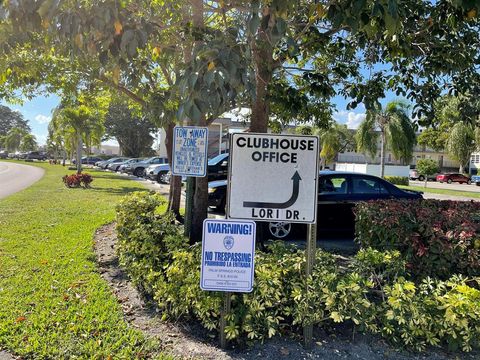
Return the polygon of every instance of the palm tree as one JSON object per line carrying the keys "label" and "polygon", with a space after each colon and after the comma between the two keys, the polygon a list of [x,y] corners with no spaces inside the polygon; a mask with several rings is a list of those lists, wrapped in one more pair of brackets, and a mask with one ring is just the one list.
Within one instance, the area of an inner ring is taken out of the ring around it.
{"label": "palm tree", "polygon": [[464,122],[458,122],[452,127],[448,136],[446,147],[448,153],[451,158],[459,162],[459,172],[463,174],[465,170],[464,168],[465,164],[468,164],[472,153],[476,148],[475,142],[476,134],[478,137],[478,131],[475,131],[472,125]]}
{"label": "palm tree", "polygon": [[352,132],[348,129],[346,125],[334,122],[328,129],[316,129],[315,134],[319,136],[321,149],[320,154],[321,162],[322,166],[326,165],[334,161],[336,157],[339,152],[343,152],[348,147],[353,147],[355,143],[355,140]]}
{"label": "palm tree", "polygon": [[31,134],[27,134],[22,138],[20,146],[20,150],[25,151],[31,151],[37,148],[38,146],[35,136]]}
{"label": "palm tree", "polygon": [[76,158],[77,172],[81,174],[81,157],[84,142],[87,146],[87,151],[90,152],[91,146],[100,144],[104,129],[102,120],[95,113],[95,111],[85,105],[80,105],[75,107],[61,106],[54,110],[52,121],[52,126],[53,130],[57,136],[61,136],[65,145],[72,153],[76,148]]}
{"label": "palm tree", "polygon": [[4,144],[7,149],[7,150],[12,152],[18,150],[20,147],[22,140],[22,138],[26,135],[27,135],[26,131],[20,128],[15,127],[10,129],[6,135],[3,140]]}
{"label": "palm tree", "polygon": [[356,134],[357,150],[368,154],[374,158],[377,154],[377,149],[378,139],[380,135],[380,153],[381,177],[384,177],[385,157],[385,152],[387,145],[390,149],[394,157],[404,163],[410,162],[413,155],[413,149],[416,143],[416,138],[415,129],[408,115],[408,105],[400,101],[392,101],[386,105],[385,109],[377,108],[367,112],[366,118],[360,125]]}

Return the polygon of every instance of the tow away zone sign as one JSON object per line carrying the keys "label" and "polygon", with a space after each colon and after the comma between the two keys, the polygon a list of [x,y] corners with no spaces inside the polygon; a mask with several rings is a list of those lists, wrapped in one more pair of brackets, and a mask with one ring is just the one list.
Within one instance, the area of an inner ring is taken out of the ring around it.
{"label": "tow away zone sign", "polygon": [[285,221],[299,223],[315,223],[317,210],[317,187],[319,154],[318,137],[313,136],[280,135],[245,133],[233,133],[231,137],[231,149],[229,166],[228,199],[228,218],[249,219],[257,221]]}
{"label": "tow away zone sign", "polygon": [[182,176],[202,177],[206,176],[207,166],[208,128],[204,127],[185,126],[181,127],[177,125],[174,129],[172,168],[172,174]]}

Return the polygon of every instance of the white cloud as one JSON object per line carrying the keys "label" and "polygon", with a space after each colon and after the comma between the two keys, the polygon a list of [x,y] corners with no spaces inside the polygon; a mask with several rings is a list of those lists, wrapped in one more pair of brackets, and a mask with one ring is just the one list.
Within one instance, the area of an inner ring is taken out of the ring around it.
{"label": "white cloud", "polygon": [[366,114],[364,113],[357,114],[357,113],[350,112],[348,115],[347,126],[350,129],[357,129],[362,121],[365,120],[366,116]]}
{"label": "white cloud", "polygon": [[349,129],[357,129],[361,122],[366,118],[366,114],[364,113],[356,113],[352,111],[349,111],[343,110],[333,114],[333,118],[338,122],[341,123],[346,124]]}
{"label": "white cloud", "polygon": [[39,114],[35,116],[34,120],[39,123],[42,124],[48,124],[51,120],[51,116],[47,116],[42,114]]}
{"label": "white cloud", "polygon": [[38,144],[41,145],[45,145],[46,143],[47,137],[44,135],[38,134],[34,134],[36,138]]}

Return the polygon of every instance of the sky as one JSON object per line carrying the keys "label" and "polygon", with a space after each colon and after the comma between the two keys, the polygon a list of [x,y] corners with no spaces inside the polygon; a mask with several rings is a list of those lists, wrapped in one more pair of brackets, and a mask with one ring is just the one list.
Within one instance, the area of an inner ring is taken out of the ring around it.
{"label": "sky", "polygon": [[[10,104],[2,101],[0,103],[9,107],[13,110],[20,112],[29,123],[33,134],[36,138],[39,145],[45,145],[48,132],[48,124],[51,120],[53,110],[60,102],[60,98],[54,94],[47,96],[39,96],[30,100],[26,100],[22,105],[14,104]],[[356,129],[365,117],[365,108],[363,104],[359,104],[356,109],[350,110],[346,110],[348,101],[341,96],[336,96],[333,100],[337,110],[333,113],[333,118],[340,123],[345,124],[352,129]],[[395,97],[392,93],[388,93],[386,98],[382,100],[382,104],[395,99]],[[114,140],[110,140],[104,144],[113,145],[118,145]],[[229,114],[224,114],[224,116],[229,116]]]}

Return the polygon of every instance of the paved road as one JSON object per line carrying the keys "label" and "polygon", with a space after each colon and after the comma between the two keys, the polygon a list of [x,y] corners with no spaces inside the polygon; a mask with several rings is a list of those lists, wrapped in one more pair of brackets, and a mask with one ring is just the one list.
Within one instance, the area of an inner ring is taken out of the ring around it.
{"label": "paved road", "polygon": [[32,166],[14,163],[0,162],[0,199],[1,199],[28,187],[43,177],[44,174],[44,170],[40,168]]}
{"label": "paved road", "polygon": [[[480,192],[480,186],[477,186],[474,184],[469,185],[467,184],[451,183],[453,184],[441,183],[432,181],[428,181],[427,184],[427,188],[431,188],[451,190],[464,191],[476,192]],[[424,182],[410,180],[409,184],[412,186],[418,186],[422,187],[424,186]]]}

